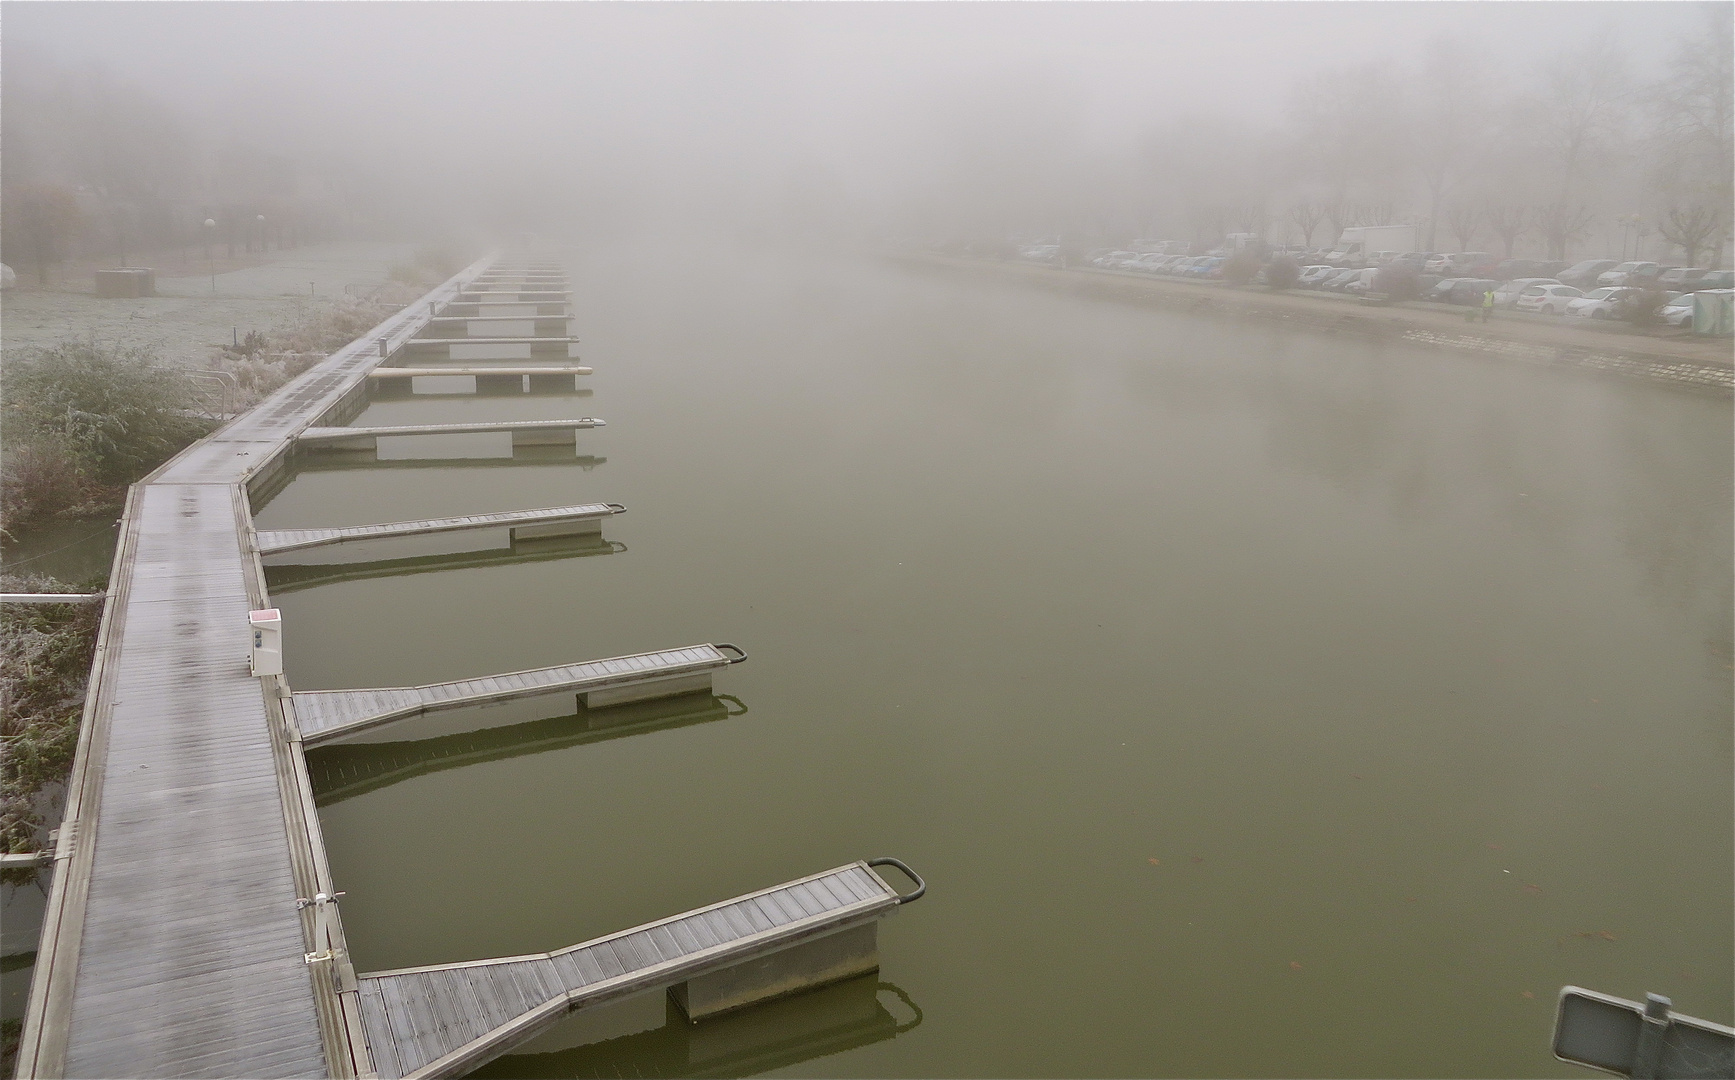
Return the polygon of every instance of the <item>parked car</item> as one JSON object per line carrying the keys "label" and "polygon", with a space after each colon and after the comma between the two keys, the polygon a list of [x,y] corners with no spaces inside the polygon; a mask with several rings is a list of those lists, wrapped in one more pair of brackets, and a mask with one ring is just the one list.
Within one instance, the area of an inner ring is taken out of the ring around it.
{"label": "parked car", "polygon": [[1629,298],[1637,295],[1641,290],[1625,287],[1605,287],[1586,293],[1583,297],[1569,301],[1565,315],[1600,319],[1618,318],[1622,308]]}
{"label": "parked car", "polygon": [[1651,289],[1665,289],[1669,287],[1660,281],[1661,276],[1672,271],[1683,268],[1673,265],[1659,265],[1650,269],[1634,271],[1623,284],[1629,286]]}
{"label": "parked car", "polygon": [[1221,278],[1221,267],[1225,260],[1224,257],[1208,256],[1187,270],[1185,276],[1191,279],[1216,279]]}
{"label": "parked car", "polygon": [[1421,295],[1422,299],[1434,302],[1449,303],[1449,298],[1452,291],[1461,279],[1456,277],[1440,277],[1433,286],[1425,289]]}
{"label": "parked car", "polygon": [[1656,284],[1662,288],[1673,290],[1681,290],[1687,281],[1696,281],[1711,272],[1708,268],[1688,267],[1676,267],[1666,270],[1658,276]]}
{"label": "parked car", "polygon": [[1661,321],[1668,325],[1679,327],[1691,327],[1696,303],[1693,293],[1681,293],[1673,298],[1659,310],[1658,315]]}
{"label": "parked car", "polygon": [[1325,279],[1338,273],[1338,269],[1326,264],[1315,264],[1304,267],[1296,285],[1301,288],[1316,288]]}
{"label": "parked car", "polygon": [[1440,275],[1427,273],[1417,275],[1417,298],[1427,298],[1428,294],[1442,279]]}
{"label": "parked car", "polygon": [[1557,283],[1530,285],[1518,297],[1514,305],[1517,311],[1564,315],[1569,302],[1584,295],[1579,289]]}
{"label": "parked car", "polygon": [[1527,277],[1508,280],[1495,291],[1495,307],[1508,308],[1514,307],[1519,296],[1530,286],[1544,284],[1561,284],[1553,278],[1537,277]]}
{"label": "parked car", "polygon": [[1659,264],[1651,262],[1630,261],[1621,263],[1610,269],[1599,274],[1596,280],[1599,287],[1616,287],[1628,285],[1630,276],[1649,270],[1655,270]]}
{"label": "parked car", "polygon": [[1556,279],[1559,273],[1567,269],[1570,263],[1522,259],[1507,259],[1499,262],[1488,276],[1508,281],[1527,277],[1541,279]]}
{"label": "parked car", "polygon": [[1115,250],[1100,256],[1092,260],[1092,264],[1100,268],[1111,269],[1119,268],[1123,260],[1136,257],[1133,253],[1125,251]]}
{"label": "parked car", "polygon": [[1372,290],[1373,281],[1382,268],[1377,267],[1363,269],[1356,277],[1351,278],[1343,287],[1342,292],[1353,295],[1364,295]]}
{"label": "parked car", "polygon": [[1486,292],[1498,289],[1501,283],[1492,279],[1484,278],[1457,278],[1447,297],[1447,302],[1455,305],[1481,307]]}
{"label": "parked car", "polygon": [[1613,268],[1618,265],[1617,260],[1584,260],[1554,275],[1559,280],[1564,284],[1583,289],[1591,289],[1595,287],[1600,274]]}
{"label": "parked car", "polygon": [[1434,253],[1427,258],[1423,268],[1425,272],[1446,274],[1451,268],[1453,255],[1449,253]]}
{"label": "parked car", "polygon": [[1695,280],[1683,282],[1680,287],[1685,291],[1723,290],[1735,288],[1735,271],[1718,270],[1707,273]]}
{"label": "parked car", "polygon": [[1342,291],[1350,281],[1357,279],[1364,272],[1365,268],[1350,268],[1346,269],[1339,269],[1337,273],[1323,281],[1319,286],[1320,290],[1331,292]]}

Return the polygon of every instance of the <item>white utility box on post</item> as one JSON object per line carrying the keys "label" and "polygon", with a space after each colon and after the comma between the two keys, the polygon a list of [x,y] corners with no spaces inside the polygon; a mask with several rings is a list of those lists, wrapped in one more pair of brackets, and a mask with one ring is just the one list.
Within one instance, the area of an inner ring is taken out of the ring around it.
{"label": "white utility box on post", "polygon": [[249,621],[252,629],[251,670],[253,676],[281,675],[283,671],[282,661],[281,618],[279,609],[250,610]]}

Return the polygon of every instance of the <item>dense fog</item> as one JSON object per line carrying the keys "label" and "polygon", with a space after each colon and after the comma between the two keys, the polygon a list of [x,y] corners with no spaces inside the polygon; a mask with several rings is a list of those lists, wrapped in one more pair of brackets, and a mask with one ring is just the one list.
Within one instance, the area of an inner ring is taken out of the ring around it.
{"label": "dense fog", "polygon": [[1562,258],[1620,248],[1623,230],[1681,231],[1690,215],[1700,243],[1716,247],[1730,227],[1730,4],[794,4],[6,4],[3,131],[9,263],[43,250],[173,245],[210,216],[229,233],[245,227],[425,239],[513,230],[580,236],[656,234],[666,244],[712,235],[841,240],[1164,236],[1208,243],[1231,231],[1257,232],[1273,243],[1328,244],[1345,225],[1418,222],[1430,251],[1472,246]]}

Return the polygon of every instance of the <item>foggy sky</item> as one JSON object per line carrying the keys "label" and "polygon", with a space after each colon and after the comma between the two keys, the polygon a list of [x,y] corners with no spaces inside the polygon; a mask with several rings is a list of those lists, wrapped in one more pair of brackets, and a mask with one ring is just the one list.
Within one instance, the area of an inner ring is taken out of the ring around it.
{"label": "foggy sky", "polygon": [[960,148],[979,171],[1003,170],[1131,145],[1183,117],[1237,124],[1279,124],[1298,77],[1375,61],[1411,62],[1442,33],[1472,43],[1504,70],[1519,74],[1546,55],[1612,29],[1640,69],[1654,69],[1699,15],[1686,3],[1036,3],[1032,4],[470,3],[13,3],[3,4],[5,60],[28,50],[65,66],[99,65],[209,126],[294,152],[312,148],[338,151],[444,199],[586,204],[597,212],[706,216],[795,189],[797,198],[868,200],[955,179]]}

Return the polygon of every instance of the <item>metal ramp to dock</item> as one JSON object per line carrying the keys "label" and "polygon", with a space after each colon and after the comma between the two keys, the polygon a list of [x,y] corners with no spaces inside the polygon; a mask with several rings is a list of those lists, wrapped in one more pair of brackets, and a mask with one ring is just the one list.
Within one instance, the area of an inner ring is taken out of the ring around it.
{"label": "metal ramp to dock", "polygon": [[594,503],[437,519],[429,519],[355,526],[256,532],[255,545],[261,555],[273,555],[311,548],[357,541],[398,538],[464,530],[511,527],[515,539],[600,532],[602,519],[625,512],[625,506],[613,503]]}
{"label": "metal ramp to dock", "polygon": [[377,450],[379,439],[409,436],[433,436],[506,432],[512,436],[513,445],[562,445],[574,443],[576,431],[607,426],[604,420],[596,418],[582,417],[569,420],[511,421],[406,425],[383,427],[309,427],[296,436],[298,446],[307,449],[353,450]]}
{"label": "metal ramp to dock", "polygon": [[745,660],[745,653],[734,645],[701,645],[415,687],[293,692],[292,699],[295,722],[302,743],[309,747],[393,721],[434,711],[496,703],[527,697],[570,692],[582,697],[587,706],[596,707],[710,689],[711,672]]}
{"label": "metal ramp to dock", "polygon": [[380,1078],[458,1076],[541,1031],[571,1012],[613,1001],[647,989],[670,987],[678,1004],[694,1019],[878,969],[875,919],[922,894],[900,895],[868,867],[894,860],[873,860],[849,865],[554,952],[358,975],[362,1017]]}

